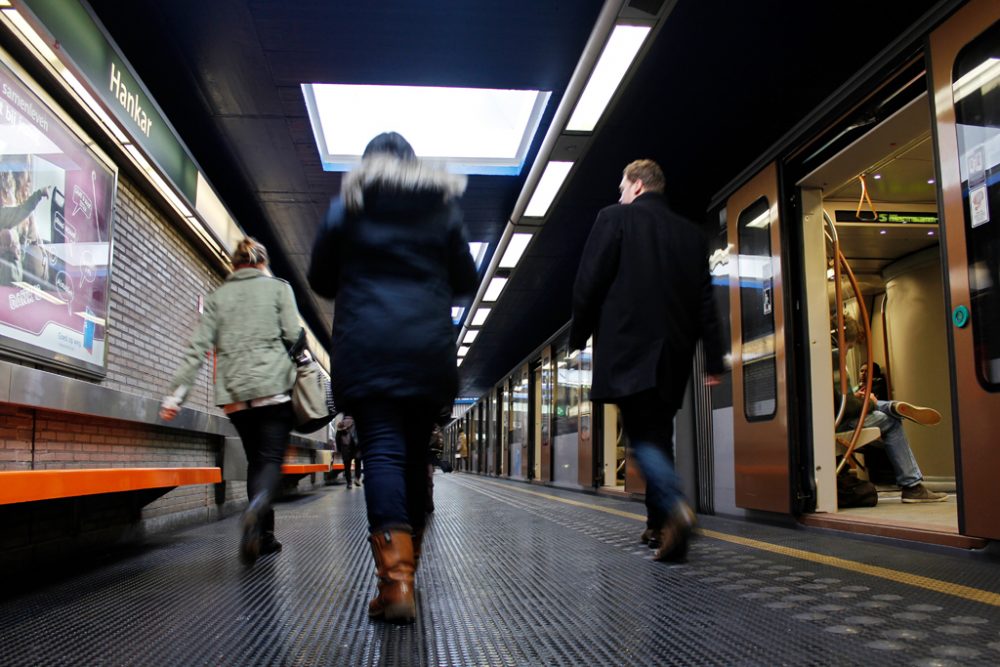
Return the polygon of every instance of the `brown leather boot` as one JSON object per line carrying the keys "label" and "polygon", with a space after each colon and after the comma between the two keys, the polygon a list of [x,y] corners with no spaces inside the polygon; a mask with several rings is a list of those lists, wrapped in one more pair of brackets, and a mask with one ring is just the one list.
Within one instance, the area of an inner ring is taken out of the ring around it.
{"label": "brown leather boot", "polygon": [[373,532],[370,538],[379,581],[378,586],[378,595],[369,603],[369,617],[383,619],[390,622],[409,623],[415,619],[414,580],[415,566],[413,540],[410,529],[394,528]]}

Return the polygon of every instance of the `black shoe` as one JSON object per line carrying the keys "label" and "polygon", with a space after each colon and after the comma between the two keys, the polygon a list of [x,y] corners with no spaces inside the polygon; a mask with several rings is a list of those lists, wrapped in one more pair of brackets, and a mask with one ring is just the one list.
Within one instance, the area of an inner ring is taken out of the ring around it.
{"label": "black shoe", "polygon": [[352,489],[353,487],[352,483],[350,482],[348,482],[346,488],[348,489]]}
{"label": "black shoe", "polygon": [[261,556],[282,551],[283,545],[275,539],[273,532],[267,532],[262,535],[259,552]]}
{"label": "black shoe", "polygon": [[253,565],[259,557],[261,550],[261,542],[262,532],[260,524],[260,517],[267,508],[268,504],[267,494],[259,494],[252,499],[242,516],[241,523],[240,559],[246,565]]}

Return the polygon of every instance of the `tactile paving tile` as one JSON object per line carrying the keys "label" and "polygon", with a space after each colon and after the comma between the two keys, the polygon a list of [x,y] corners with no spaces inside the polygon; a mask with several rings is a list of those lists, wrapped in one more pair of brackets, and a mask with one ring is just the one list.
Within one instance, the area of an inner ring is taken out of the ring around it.
{"label": "tactile paving tile", "polygon": [[[436,513],[432,515],[418,579],[418,621],[410,627],[369,622],[365,608],[376,587],[366,534],[363,490],[334,486],[277,504],[277,532],[286,549],[247,570],[237,560],[236,517],[158,538],[146,548],[80,574],[0,602],[0,665],[425,665],[462,667],[488,665],[847,665],[857,664],[980,665],[1000,662],[1000,608],[721,540],[701,538],[694,542],[688,564],[671,566],[651,561],[652,552],[637,543],[642,522],[524,492],[528,490],[641,515],[643,505],[464,475],[436,476]],[[708,519],[714,528],[799,548],[850,548],[867,562],[889,563],[900,555],[887,546],[780,528]],[[969,560],[913,551],[921,575]],[[998,589],[999,568],[974,565],[969,570],[993,591]]]}

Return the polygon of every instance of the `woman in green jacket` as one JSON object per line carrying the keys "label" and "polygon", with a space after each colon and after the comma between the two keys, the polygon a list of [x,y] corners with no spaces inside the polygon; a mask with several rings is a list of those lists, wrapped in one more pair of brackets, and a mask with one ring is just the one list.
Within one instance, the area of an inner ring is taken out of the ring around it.
{"label": "woman in green jacket", "polygon": [[207,352],[214,348],[216,355],[215,403],[223,408],[239,434],[248,460],[247,490],[250,502],[242,517],[241,558],[249,566],[261,555],[280,551],[282,545],[274,538],[274,515],[271,502],[281,482],[281,466],[295,420],[289,394],[295,379],[295,369],[288,350],[297,344],[303,334],[292,289],[287,282],[267,276],[263,271],[269,261],[265,247],[250,237],[239,243],[232,257],[234,270],[217,290],[206,298],[200,323],[190,342],[183,361],[161,406],[160,417],[168,421],[175,417],[195,380]]}

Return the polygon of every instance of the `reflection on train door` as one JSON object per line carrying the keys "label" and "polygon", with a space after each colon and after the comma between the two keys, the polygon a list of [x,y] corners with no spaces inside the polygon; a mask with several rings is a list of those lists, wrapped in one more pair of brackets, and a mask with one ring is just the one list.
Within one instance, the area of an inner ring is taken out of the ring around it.
{"label": "reflection on train door", "polygon": [[781,242],[778,212],[777,166],[773,162],[727,199],[729,242],[737,254],[737,261],[730,264],[730,313],[732,325],[735,483],[736,504],[744,508],[789,513],[791,505],[784,335],[784,305],[782,293]]}
{"label": "reflection on train door", "polygon": [[947,275],[953,354],[955,430],[959,447],[960,480],[960,531],[967,535],[1000,540],[1000,485],[996,484],[1000,464],[1000,447],[996,446],[1000,411],[1000,128],[1000,5],[993,0],[972,0],[929,36],[942,209],[947,256]]}

